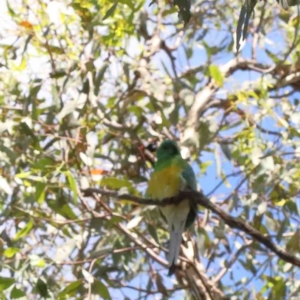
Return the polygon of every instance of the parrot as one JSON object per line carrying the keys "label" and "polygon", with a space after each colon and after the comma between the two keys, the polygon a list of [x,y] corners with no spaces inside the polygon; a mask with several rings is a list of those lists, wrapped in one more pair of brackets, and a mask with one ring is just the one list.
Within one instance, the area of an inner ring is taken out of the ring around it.
{"label": "parrot", "polygon": [[[178,146],[176,142],[172,140],[164,140],[159,146],[156,151],[156,160],[153,171],[148,182],[147,196],[148,196],[156,200],[163,200],[164,198],[173,197],[183,190],[192,190],[197,191],[197,185],[195,173],[190,165],[182,157]],[[159,208],[163,217],[167,222],[170,236],[168,257],[169,277],[176,271],[176,262],[179,255],[183,232],[194,223],[197,215],[197,204],[189,202],[189,199],[185,199],[177,204],[172,204],[164,206],[160,206]]]}

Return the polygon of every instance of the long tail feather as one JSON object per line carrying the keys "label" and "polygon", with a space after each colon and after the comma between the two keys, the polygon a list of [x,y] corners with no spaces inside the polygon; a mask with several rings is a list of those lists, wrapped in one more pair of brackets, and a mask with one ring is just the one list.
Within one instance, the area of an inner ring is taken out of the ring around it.
{"label": "long tail feather", "polygon": [[168,261],[169,271],[169,275],[171,275],[175,272],[177,260],[180,252],[180,248],[182,240],[182,235],[185,229],[186,222],[190,211],[190,204],[188,200],[185,200],[177,205],[169,205],[161,208],[161,210],[168,222],[169,231],[170,235],[169,246]]}
{"label": "long tail feather", "polygon": [[173,227],[170,233],[169,252],[168,258],[169,266],[169,276],[173,274],[175,271],[176,267],[176,263],[179,256],[181,243],[182,241],[182,234],[184,230],[185,226],[185,222],[180,222],[180,224],[176,224],[175,226],[171,226]]}

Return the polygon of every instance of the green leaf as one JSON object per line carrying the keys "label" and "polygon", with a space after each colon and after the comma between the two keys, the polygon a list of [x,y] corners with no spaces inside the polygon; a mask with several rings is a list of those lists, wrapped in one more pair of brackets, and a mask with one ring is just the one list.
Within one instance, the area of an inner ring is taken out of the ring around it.
{"label": "green leaf", "polygon": [[106,19],[113,15],[114,12],[118,4],[118,1],[116,1],[112,6],[106,13],[102,20],[104,21]]}
{"label": "green leaf", "polygon": [[[56,252],[54,257],[53,258],[54,261],[58,262],[62,262],[67,259],[74,250],[75,248],[76,250],[76,238],[78,238],[78,235],[77,237],[73,235],[73,239],[69,239],[68,242],[65,243],[60,246],[56,246]],[[64,233],[66,236],[66,232],[63,230],[62,230]],[[65,228],[64,226],[63,228]]]}
{"label": "green leaf", "polygon": [[55,79],[56,79],[66,76],[66,74],[67,74],[65,70],[61,69],[62,70],[57,70],[54,72],[52,72],[48,75],[50,75],[50,78]]}
{"label": "green leaf", "polygon": [[266,53],[269,57],[270,58],[271,58],[273,62],[277,64],[281,62],[281,61],[277,56],[267,49],[265,49]]}
{"label": "green leaf", "polygon": [[11,247],[7,248],[4,252],[4,256],[8,257],[6,258],[11,258],[17,253],[21,250],[20,249],[16,247]]}
{"label": "green leaf", "polygon": [[196,139],[197,136],[200,140],[199,141],[199,148],[202,149],[205,147],[210,140],[211,134],[208,122],[201,122],[197,133],[199,134],[194,134]]}
{"label": "green leaf", "polygon": [[220,48],[216,46],[212,46],[204,40],[203,42],[202,42],[205,49],[207,53],[208,58],[210,59],[212,56],[217,54],[220,53],[221,48]]}
{"label": "green leaf", "polygon": [[29,127],[27,123],[23,122],[21,122],[20,125],[19,124],[21,130],[20,131],[23,135],[24,136],[30,136],[32,138],[32,142],[31,145],[37,150],[42,150],[39,144],[39,140],[38,139],[35,135],[31,128]]}
{"label": "green leaf", "polygon": [[127,229],[132,229],[134,228],[142,221],[143,217],[141,216],[135,216],[134,218],[130,220],[127,224]]}
{"label": "green leaf", "polygon": [[191,17],[191,13],[190,10],[191,6],[191,2],[186,0],[174,0],[174,5],[176,5],[179,9],[179,14],[178,12],[179,17],[183,20],[185,25],[188,23]]}
{"label": "green leaf", "polygon": [[[77,292],[79,288],[82,284],[82,281],[80,280],[73,282],[63,289],[58,295],[58,300],[62,300],[69,299],[71,295],[72,296],[76,295]],[[67,296],[69,297],[66,297]]]}
{"label": "green leaf", "polygon": [[[277,229],[276,220],[273,219],[275,218],[268,216],[266,213],[262,216],[264,216],[266,224],[266,228],[267,226],[268,230],[271,230],[276,231]],[[265,234],[265,232],[261,232],[264,234]]]}
{"label": "green leaf", "polygon": [[113,177],[106,177],[101,180],[101,186],[106,186],[106,187],[111,189],[115,189],[128,188],[129,192],[134,189],[134,188],[131,182],[125,179],[121,179]]}
{"label": "green leaf", "polygon": [[187,58],[189,59],[193,56],[194,50],[192,46],[189,46],[189,48],[188,46],[186,50],[185,48]]}
{"label": "green leaf", "polygon": [[237,37],[236,44],[236,51],[239,51],[240,43],[242,37],[242,41],[246,40],[248,29],[249,21],[252,13],[257,2],[257,0],[245,0],[243,5],[242,5],[238,21],[236,37]]}
{"label": "green leaf", "polygon": [[5,122],[1,122],[0,120],[0,131],[1,135],[2,133],[7,131],[8,132],[12,133],[13,131],[14,122],[11,121],[13,120],[6,120]]}
{"label": "green leaf", "polygon": [[286,246],[287,250],[291,253],[300,253],[300,229],[299,229],[297,230],[296,230],[295,234],[291,237]]}
{"label": "green leaf", "polygon": [[42,182],[37,182],[36,185],[36,189],[35,196],[38,203],[41,204],[44,202],[46,190],[46,184]]}
{"label": "green leaf", "polygon": [[222,150],[226,158],[227,158],[230,162],[232,158],[231,153],[230,147],[226,144],[220,144]]}
{"label": "green leaf", "polygon": [[297,215],[300,215],[299,210],[298,212],[298,207],[294,201],[288,201],[284,204],[283,208],[284,206],[284,209],[288,211]]}
{"label": "green leaf", "polygon": [[54,168],[55,164],[55,160],[51,157],[46,156],[48,157],[43,157],[40,159],[34,162],[31,166],[32,169],[43,170],[48,170]]}
{"label": "green leaf", "polygon": [[223,76],[218,67],[219,66],[214,65],[210,65],[209,68],[209,72],[210,76],[214,79],[217,85],[221,87],[222,85],[223,87]]}
{"label": "green leaf", "polygon": [[26,295],[23,291],[19,289],[14,286],[10,294],[10,299],[17,299],[23,297],[27,296]]}
{"label": "green leaf", "polygon": [[201,254],[204,254],[210,246],[210,239],[207,233],[204,229],[200,227],[196,232],[197,239],[196,240],[198,248]]}
{"label": "green leaf", "polygon": [[70,171],[69,171],[65,173],[67,174],[66,175],[68,179],[68,181],[70,185],[71,189],[73,192],[74,199],[74,203],[77,204],[78,202],[78,194],[76,182]]}
{"label": "green leaf", "polygon": [[111,219],[107,221],[108,228],[110,228],[114,226],[116,224],[124,221],[124,218],[119,216],[113,216],[110,218]]}
{"label": "green leaf", "polygon": [[167,8],[163,10],[162,16],[165,17],[171,14],[173,14],[177,12],[177,11],[176,7],[170,7],[172,8]]}
{"label": "green leaf", "polygon": [[104,63],[101,69],[100,69],[98,74],[95,79],[94,84],[94,92],[95,96],[98,96],[100,88],[101,83],[104,77],[104,75],[106,71],[107,70],[109,65],[108,63]]}
{"label": "green leaf", "polygon": [[157,228],[156,228],[150,224],[148,222],[147,224],[147,228],[149,232],[149,233],[154,240],[158,243],[159,241],[157,234]]}
{"label": "green leaf", "polygon": [[248,259],[245,261],[242,259],[238,259],[238,260],[243,267],[247,270],[251,271],[254,276],[257,272],[256,267],[255,269],[255,265],[254,265],[252,260]]}
{"label": "green leaf", "polygon": [[50,52],[57,54],[63,54],[65,53],[64,50],[63,46],[62,48],[57,46],[46,44],[43,45],[49,53]]}
{"label": "green leaf", "polygon": [[13,166],[17,157],[18,157],[16,152],[12,151],[12,149],[8,148],[9,147],[2,145],[0,142],[0,154],[2,158],[2,163],[5,163],[6,161],[4,157],[5,155],[10,159],[6,162],[9,164],[10,162]]}
{"label": "green leaf", "polygon": [[267,156],[269,157],[264,158],[261,162],[260,164],[263,170],[265,171],[269,171],[269,172],[273,171],[275,167],[274,160],[272,156]]}
{"label": "green leaf", "polygon": [[82,269],[82,273],[84,277],[88,283],[92,283],[94,282],[94,278],[92,274],[84,269]]}
{"label": "green leaf", "polygon": [[41,257],[39,255],[33,254],[31,254],[29,255],[30,263],[32,266],[43,267],[45,266],[45,260]]}
{"label": "green leaf", "polygon": [[108,289],[101,281],[97,280],[95,280],[94,284],[92,286],[94,292],[98,294],[101,298],[106,300],[106,299],[110,300],[111,298]]}
{"label": "green leaf", "polygon": [[47,298],[48,296],[48,288],[47,284],[43,280],[39,278],[36,283],[36,287],[35,285],[36,290],[40,296],[44,297],[42,298]]}
{"label": "green leaf", "polygon": [[270,278],[269,282],[273,285],[270,295],[269,299],[276,300],[286,299],[286,283],[284,279],[277,276],[274,278]]}
{"label": "green leaf", "polygon": [[23,237],[27,235],[31,230],[33,227],[33,222],[31,219],[21,230],[17,232],[14,238],[14,240],[18,240]]}
{"label": "green leaf", "polygon": [[201,174],[206,174],[207,170],[208,167],[213,164],[213,161],[204,161],[206,162],[202,162],[200,166]]}
{"label": "green leaf", "polygon": [[135,5],[135,0],[131,1],[132,0],[120,0],[117,2],[124,4],[128,5],[128,6],[131,10],[135,10],[134,3]]}
{"label": "green leaf", "polygon": [[15,284],[15,279],[13,278],[4,277],[0,277],[0,292],[4,291],[5,290],[10,287],[14,282]]}
{"label": "green leaf", "polygon": [[266,212],[268,207],[266,202],[262,202],[258,205],[257,210],[257,215],[261,215],[265,213]]}
{"label": "green leaf", "polygon": [[80,103],[81,102],[73,100],[65,103],[62,109],[57,116],[58,120],[61,121],[62,121],[63,118],[69,114],[74,112],[77,108]]}
{"label": "green leaf", "polygon": [[73,220],[77,218],[75,214],[64,198],[64,196],[60,196],[57,200],[49,200],[47,201],[48,205],[52,210],[61,215],[67,219]]}
{"label": "green leaf", "polygon": [[17,15],[9,4],[11,2],[7,0],[6,1],[6,6],[10,15],[13,17],[15,17]]}

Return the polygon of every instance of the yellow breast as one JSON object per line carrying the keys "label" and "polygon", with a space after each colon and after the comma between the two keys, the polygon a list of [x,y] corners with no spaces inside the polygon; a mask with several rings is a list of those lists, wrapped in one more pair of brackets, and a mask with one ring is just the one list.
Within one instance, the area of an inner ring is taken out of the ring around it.
{"label": "yellow breast", "polygon": [[181,167],[173,165],[162,170],[153,172],[149,181],[148,186],[148,193],[150,197],[154,199],[161,200],[167,197],[171,197],[177,195],[180,189],[181,181]]}

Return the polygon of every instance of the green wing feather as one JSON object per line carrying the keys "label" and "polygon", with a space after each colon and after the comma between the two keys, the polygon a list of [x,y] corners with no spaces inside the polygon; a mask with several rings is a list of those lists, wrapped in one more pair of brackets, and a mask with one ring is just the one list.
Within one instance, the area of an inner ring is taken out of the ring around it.
{"label": "green wing feather", "polygon": [[188,188],[196,191],[197,190],[197,186],[196,177],[194,172],[191,166],[186,162],[186,167],[184,169],[182,173],[182,177],[186,180]]}
{"label": "green wing feather", "polygon": [[[187,184],[187,189],[191,189],[192,190],[197,191],[197,186],[196,177],[194,172],[191,166],[187,163],[186,162],[186,166],[184,169],[182,173],[182,177],[186,180]],[[187,228],[191,226],[194,222],[196,218],[197,214],[197,204],[192,204],[188,215],[187,218],[185,226]]]}

